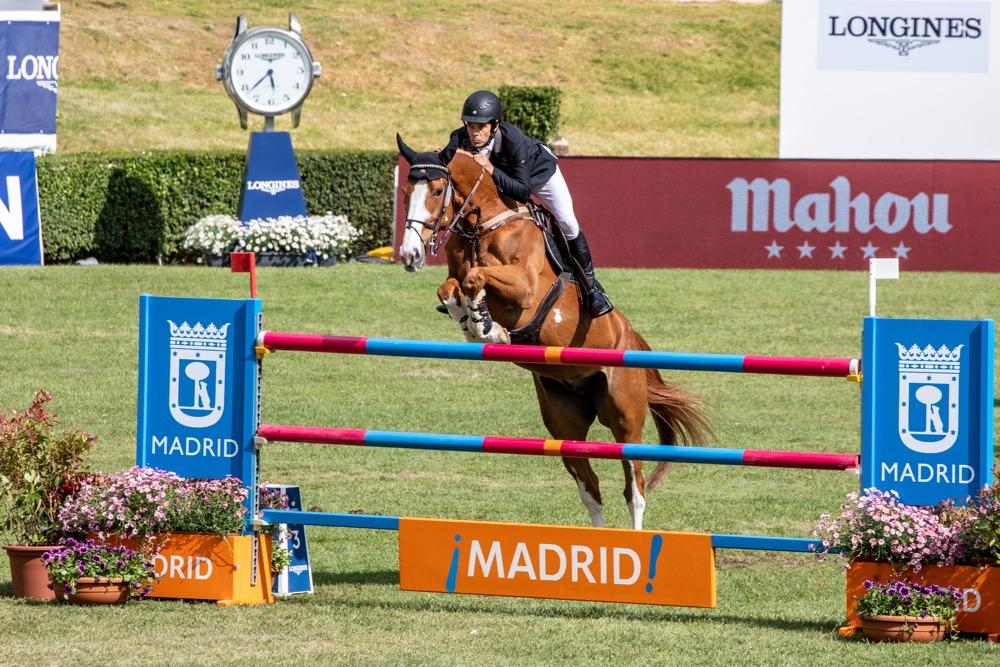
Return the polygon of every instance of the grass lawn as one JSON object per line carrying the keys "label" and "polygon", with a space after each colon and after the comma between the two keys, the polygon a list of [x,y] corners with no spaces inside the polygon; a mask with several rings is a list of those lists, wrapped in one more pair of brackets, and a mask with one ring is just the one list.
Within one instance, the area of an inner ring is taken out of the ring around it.
{"label": "grass lawn", "polygon": [[[882,664],[997,664],[1000,646],[969,640],[930,646],[876,645],[837,639],[836,628],[844,620],[844,582],[838,561],[817,562],[809,555],[728,551],[719,552],[719,607],[709,610],[408,593],[399,592],[395,534],[313,527],[309,540],[317,592],[262,609],[218,608],[208,604],[146,601],[115,609],[74,608],[12,601],[6,559],[0,559],[0,663],[17,664],[386,664]],[[25,407],[38,387],[52,391],[60,419],[100,436],[88,467],[109,472],[134,462],[138,294],[142,293],[237,297],[246,294],[246,275],[201,267],[57,266],[44,268],[5,268],[0,277],[0,410]],[[749,354],[859,356],[861,320],[867,310],[867,277],[864,273],[754,271],[604,270],[600,276],[614,299],[655,349]],[[522,436],[544,436],[528,373],[502,364],[278,353],[269,357],[264,370],[264,421],[346,427]],[[273,444],[263,454],[264,479],[301,485],[304,503],[324,510],[577,525],[588,522],[574,485],[557,460],[522,457]],[[347,264],[325,269],[265,269],[259,273],[266,329],[459,341],[457,328],[433,310],[440,267],[409,276],[394,266]],[[821,512],[834,510],[859,479],[852,473],[678,465],[648,500],[647,528],[807,536]],[[859,387],[843,380],[678,372],[668,378],[707,397],[720,446],[855,452],[859,441]],[[911,273],[879,286],[881,316],[977,318],[995,316],[995,278],[987,274]],[[600,461],[609,527],[627,526],[620,463]],[[608,431],[595,427],[591,439],[611,439]]]}
{"label": "grass lawn", "polygon": [[[346,0],[295,4],[305,38],[324,71],[305,104],[302,125],[293,133],[296,149],[395,149],[394,134],[399,130],[413,147],[423,150],[442,145],[456,126],[462,102],[471,91],[507,84],[557,86],[563,91],[561,131],[575,155],[735,156],[769,157],[777,155],[780,5],[680,4],[651,0],[605,3],[571,0],[555,3],[521,0],[503,2]],[[239,128],[236,110],[213,73],[233,35],[236,15],[246,13],[250,25],[287,26],[288,3],[178,0],[114,2],[82,0],[62,4],[58,139],[60,152],[224,149],[245,150],[248,134]],[[278,119],[278,129],[289,129],[288,115]]]}

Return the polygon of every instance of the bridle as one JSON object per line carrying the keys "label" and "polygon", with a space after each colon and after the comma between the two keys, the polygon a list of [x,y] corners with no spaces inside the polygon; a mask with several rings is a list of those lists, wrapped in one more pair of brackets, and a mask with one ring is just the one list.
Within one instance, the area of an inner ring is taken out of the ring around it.
{"label": "bridle", "polygon": [[437,164],[412,164],[411,170],[420,169],[442,171],[447,179],[446,193],[438,212],[431,220],[425,221],[409,218],[405,221],[404,229],[412,229],[418,233],[414,223],[431,230],[431,235],[424,243],[426,251],[435,256],[453,231],[470,244],[472,251],[471,265],[476,267],[479,241],[482,237],[507,223],[520,218],[525,218],[525,214],[520,210],[506,211],[472,228],[468,228],[459,224],[468,215],[479,208],[471,203],[487,172],[482,166],[479,176],[453,220],[442,231],[442,224],[445,212],[451,204],[454,190],[452,175],[448,167]]}
{"label": "bridle", "polygon": [[482,168],[480,175],[459,211],[449,225],[445,229],[441,229],[445,213],[450,206],[454,190],[452,176],[449,167],[436,164],[412,164],[410,170],[421,169],[439,171],[444,173],[447,180],[446,191],[440,207],[431,220],[426,221],[410,218],[405,220],[404,230],[411,229],[419,234],[419,230],[415,228],[414,223],[431,230],[431,235],[424,244],[428,254],[436,255],[452,231],[463,230],[457,224],[476,208],[470,204],[486,173]]}
{"label": "bridle", "polygon": [[[413,224],[418,224],[424,228],[431,230],[431,235],[424,244],[427,251],[432,255],[436,255],[441,246],[447,238],[448,234],[446,233],[439,237],[442,222],[445,212],[450,206],[453,193],[452,177],[448,167],[437,164],[413,164],[410,171],[421,168],[428,170],[439,171],[444,173],[447,179],[446,192],[440,207],[431,220],[425,221],[412,218],[407,218],[404,225],[404,230],[411,229],[421,237],[420,231]],[[450,225],[446,231],[450,231]]]}

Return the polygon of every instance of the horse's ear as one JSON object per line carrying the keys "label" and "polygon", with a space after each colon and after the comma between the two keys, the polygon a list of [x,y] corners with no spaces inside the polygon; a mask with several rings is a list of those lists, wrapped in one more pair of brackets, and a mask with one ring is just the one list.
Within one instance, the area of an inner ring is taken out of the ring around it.
{"label": "horse's ear", "polygon": [[412,164],[415,156],[416,156],[416,152],[405,143],[399,133],[397,133],[396,138],[398,148],[400,153],[404,158],[408,164]]}

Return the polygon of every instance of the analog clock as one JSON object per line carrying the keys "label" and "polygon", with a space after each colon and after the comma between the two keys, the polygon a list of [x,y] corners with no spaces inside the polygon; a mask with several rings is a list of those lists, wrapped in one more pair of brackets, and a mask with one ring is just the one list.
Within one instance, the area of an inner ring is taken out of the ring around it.
{"label": "analog clock", "polygon": [[247,112],[270,117],[292,111],[293,127],[298,125],[302,103],[311,90],[313,79],[320,75],[320,64],[312,59],[311,53],[301,36],[301,29],[295,15],[290,15],[289,30],[273,27],[259,27],[247,30],[245,16],[239,16],[235,37],[224,55],[223,63],[217,69],[217,78],[222,79],[227,91],[239,110],[242,127],[246,127]]}

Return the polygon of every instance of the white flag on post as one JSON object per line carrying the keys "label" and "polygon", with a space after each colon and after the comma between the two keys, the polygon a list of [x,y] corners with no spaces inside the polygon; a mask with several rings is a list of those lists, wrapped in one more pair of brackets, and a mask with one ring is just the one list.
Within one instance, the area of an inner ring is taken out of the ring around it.
{"label": "white flag on post", "polygon": [[876,313],[876,281],[880,279],[899,279],[899,258],[870,258],[869,277],[870,316],[874,317]]}

